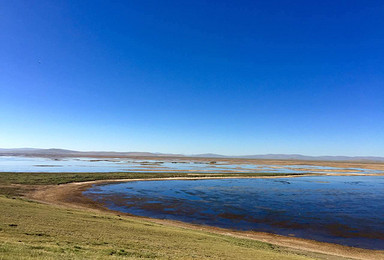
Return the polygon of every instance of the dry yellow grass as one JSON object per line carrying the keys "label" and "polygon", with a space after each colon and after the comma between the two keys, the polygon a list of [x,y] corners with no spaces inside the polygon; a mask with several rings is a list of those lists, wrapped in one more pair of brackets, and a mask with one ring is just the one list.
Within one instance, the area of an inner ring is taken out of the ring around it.
{"label": "dry yellow grass", "polygon": [[110,258],[149,259],[201,259],[205,258],[214,259],[309,259],[305,256],[296,254],[285,249],[265,243],[246,239],[234,238],[202,231],[190,230],[177,227],[164,226],[143,220],[130,219],[129,217],[121,217],[106,213],[98,213],[69,209],[27,201],[22,199],[13,199],[0,196],[0,259],[101,259]]}

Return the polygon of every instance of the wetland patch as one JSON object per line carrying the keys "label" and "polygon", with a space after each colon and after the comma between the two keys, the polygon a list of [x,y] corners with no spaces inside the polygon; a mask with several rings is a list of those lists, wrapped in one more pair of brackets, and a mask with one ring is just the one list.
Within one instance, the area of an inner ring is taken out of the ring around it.
{"label": "wetland patch", "polygon": [[270,173],[293,174],[304,174],[308,173],[319,174],[384,174],[384,171],[380,170],[351,167],[334,167],[302,164],[300,165],[287,165],[261,164],[245,162],[241,163],[237,163],[226,161],[207,161],[185,160],[181,159],[177,160],[146,160],[123,158],[46,158],[24,157],[0,156],[0,172],[70,172],[74,173],[79,172],[180,172],[203,173]]}

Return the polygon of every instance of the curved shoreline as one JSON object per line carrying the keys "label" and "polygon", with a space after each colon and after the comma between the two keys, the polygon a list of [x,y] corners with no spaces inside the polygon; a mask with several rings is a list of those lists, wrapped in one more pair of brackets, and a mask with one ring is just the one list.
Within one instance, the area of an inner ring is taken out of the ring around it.
{"label": "curved shoreline", "polygon": [[138,181],[184,180],[215,179],[263,178],[289,178],[311,176],[315,175],[297,175],[275,176],[239,177],[181,177],[159,178],[137,179],[121,179],[101,180],[71,183],[52,186],[50,185],[41,187],[38,189],[27,194],[27,198],[43,203],[65,207],[102,212],[106,212],[165,225],[197,230],[212,232],[216,234],[226,235],[239,238],[243,238],[256,240],[292,249],[338,257],[345,257],[355,259],[384,259],[384,250],[374,250],[350,247],[341,245],[294,237],[284,236],[265,232],[243,231],[237,231],[228,229],[209,226],[192,224],[179,221],[159,219],[137,216],[126,213],[111,210],[83,195],[82,192],[96,184],[101,184]]}

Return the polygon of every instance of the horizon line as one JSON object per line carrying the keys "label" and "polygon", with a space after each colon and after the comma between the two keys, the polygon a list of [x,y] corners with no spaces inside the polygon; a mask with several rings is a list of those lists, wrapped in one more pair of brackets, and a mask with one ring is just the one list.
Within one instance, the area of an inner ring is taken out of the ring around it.
{"label": "horizon line", "polygon": [[313,158],[324,157],[335,157],[358,158],[380,158],[384,159],[384,156],[372,155],[356,155],[352,156],[348,155],[309,155],[298,153],[268,153],[246,154],[232,155],[215,153],[207,152],[190,154],[186,153],[162,152],[137,151],[120,151],[108,150],[110,151],[104,150],[76,150],[64,148],[53,148],[55,147],[47,148],[24,147],[20,148],[4,148],[0,147],[0,152],[2,152],[1,150],[15,150],[12,152],[17,152],[16,150],[33,150],[41,150],[50,151],[55,150],[78,153],[140,153],[144,153],[156,155],[160,156],[163,155],[186,156],[186,157],[191,156],[191,157],[195,156],[199,156],[203,157],[204,155],[209,156],[231,157],[240,158],[248,157],[253,156],[290,156],[309,157]]}

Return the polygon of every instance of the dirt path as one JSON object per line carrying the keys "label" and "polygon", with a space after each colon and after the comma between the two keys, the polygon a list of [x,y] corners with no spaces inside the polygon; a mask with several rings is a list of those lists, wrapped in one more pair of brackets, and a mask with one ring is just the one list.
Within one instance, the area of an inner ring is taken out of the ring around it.
{"label": "dirt path", "polygon": [[[28,193],[26,197],[40,202],[72,208],[103,212],[108,212],[116,214],[129,216],[129,217],[153,222],[165,225],[191,229],[196,230],[200,230],[241,238],[247,238],[269,243],[299,251],[313,252],[328,255],[333,257],[327,259],[342,257],[354,259],[384,259],[384,251],[362,249],[304,239],[284,236],[261,232],[241,231],[234,231],[226,229],[199,225],[195,225],[177,221],[156,219],[140,217],[113,211],[107,209],[101,205],[93,201],[82,195],[82,192],[95,184],[118,182],[136,181],[159,180],[204,179],[202,178],[183,178],[171,178],[137,179],[104,180],[65,184],[50,186],[43,186],[36,190]],[[209,179],[217,179],[223,177],[209,177]],[[255,177],[258,178],[267,178],[265,177]],[[294,178],[299,176],[290,176]],[[277,178],[275,177],[266,177],[269,178]]]}

